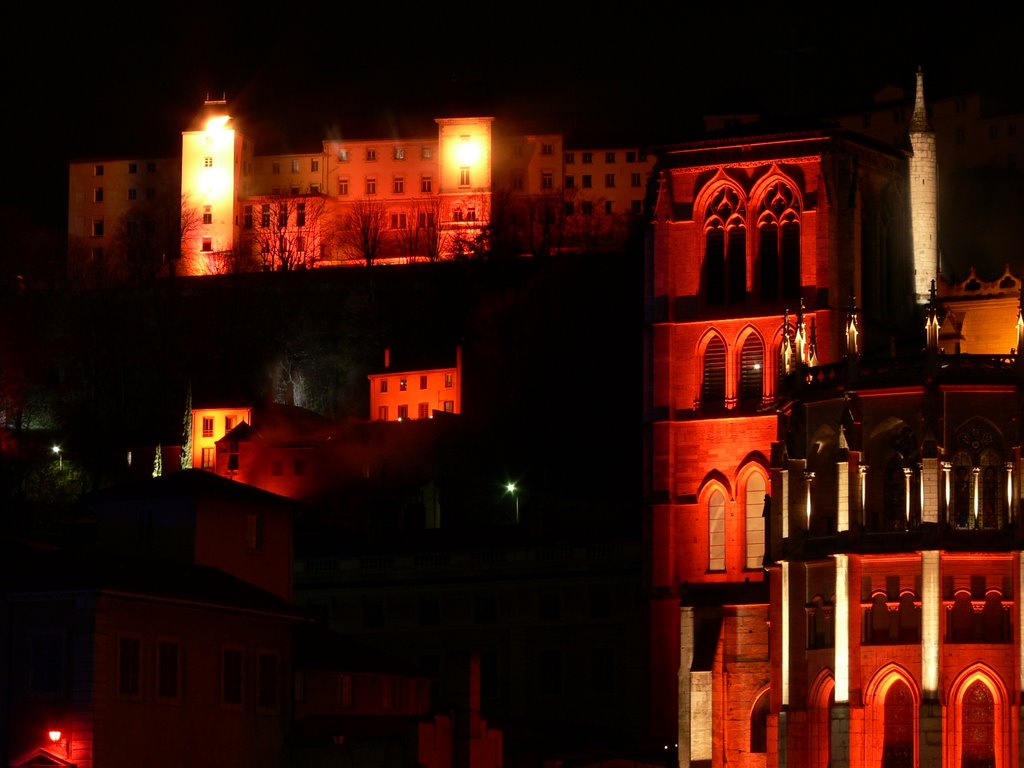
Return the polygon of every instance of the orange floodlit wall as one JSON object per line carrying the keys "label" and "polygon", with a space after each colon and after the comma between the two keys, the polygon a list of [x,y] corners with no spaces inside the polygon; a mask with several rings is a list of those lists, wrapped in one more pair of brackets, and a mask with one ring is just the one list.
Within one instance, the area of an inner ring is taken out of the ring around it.
{"label": "orange floodlit wall", "polygon": [[455,367],[393,371],[387,370],[390,355],[385,354],[385,371],[367,375],[370,382],[370,419],[380,421],[398,421],[433,418],[434,412],[461,413],[461,349],[458,349]]}
{"label": "orange floodlit wall", "polygon": [[182,273],[192,275],[212,274],[222,272],[225,256],[235,248],[237,237],[236,201],[239,169],[241,162],[241,137],[235,132],[229,115],[213,111],[200,130],[182,132],[181,202],[182,210]]}
{"label": "orange floodlit wall", "polygon": [[193,467],[216,471],[216,442],[232,429],[244,421],[251,425],[252,409],[247,407],[217,408],[194,409],[192,417],[192,443]]}

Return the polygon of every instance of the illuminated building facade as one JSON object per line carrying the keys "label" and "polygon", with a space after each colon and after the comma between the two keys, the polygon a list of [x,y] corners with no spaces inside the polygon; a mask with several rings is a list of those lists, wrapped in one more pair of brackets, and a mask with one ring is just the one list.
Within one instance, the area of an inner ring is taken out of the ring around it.
{"label": "illuminated building facade", "polygon": [[658,737],[677,748],[679,765],[812,766],[1000,766],[1020,764],[1021,615],[1020,462],[1020,279],[1009,269],[994,282],[971,278],[950,285],[938,274],[935,145],[924,110],[921,74],[910,140],[905,152],[844,132],[727,132],[662,154],[648,298],[646,492],[652,651],[652,724]]}
{"label": "illuminated building facade", "polygon": [[461,348],[456,348],[454,366],[433,368],[409,368],[395,369],[391,367],[391,349],[385,349],[384,369],[368,374],[370,389],[370,418],[380,421],[407,421],[411,419],[431,419],[435,412],[454,414],[461,413],[461,397],[462,377]]}
{"label": "illuminated building facade", "polygon": [[[207,101],[195,125],[182,133],[182,157],[157,161],[119,160],[76,162],[69,165],[69,270],[75,285],[143,279],[165,274],[202,275],[249,271],[283,271],[373,262],[390,263],[472,256],[485,251],[509,255],[544,255],[566,249],[615,249],[637,230],[653,157],[636,147],[567,151],[561,134],[515,134],[504,130],[491,116],[436,118],[434,132],[408,136],[327,138],[312,152],[258,155],[254,143],[232,119],[225,101]],[[147,173],[144,186],[133,177],[144,167]]]}

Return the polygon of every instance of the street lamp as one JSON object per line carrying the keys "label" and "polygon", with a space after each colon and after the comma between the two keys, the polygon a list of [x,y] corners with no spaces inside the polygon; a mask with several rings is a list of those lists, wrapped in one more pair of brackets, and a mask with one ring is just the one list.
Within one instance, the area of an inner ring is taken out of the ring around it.
{"label": "street lamp", "polygon": [[62,471],[62,450],[60,446],[56,444],[52,446],[52,452],[58,457],[59,471]]}
{"label": "street lamp", "polygon": [[518,526],[519,522],[519,502],[517,492],[517,486],[515,482],[508,482],[505,487],[507,493],[509,493],[513,496],[515,504],[515,521]]}

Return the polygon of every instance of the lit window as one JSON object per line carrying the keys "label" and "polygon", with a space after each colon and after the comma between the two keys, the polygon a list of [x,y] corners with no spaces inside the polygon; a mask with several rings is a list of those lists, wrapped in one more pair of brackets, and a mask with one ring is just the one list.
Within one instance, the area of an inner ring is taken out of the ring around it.
{"label": "lit window", "polygon": [[400,194],[404,193],[404,177],[395,177],[393,181],[393,192],[396,194]]}
{"label": "lit window", "polygon": [[343,148],[338,150],[337,156],[338,162],[348,162],[349,158],[349,153],[348,149]]}
{"label": "lit window", "polygon": [[342,196],[349,194],[349,180],[346,178],[338,178],[338,194]]}
{"label": "lit window", "polygon": [[104,192],[103,187],[95,187],[94,190],[94,202],[103,202],[104,196]]}
{"label": "lit window", "polygon": [[470,167],[460,167],[460,174],[459,187],[470,187]]}
{"label": "lit window", "polygon": [[376,181],[374,177],[367,177],[365,181],[365,189],[367,195],[372,195],[376,194]]}
{"label": "lit window", "polygon": [[402,147],[394,147],[394,160],[405,160],[405,149]]}
{"label": "lit window", "polygon": [[204,469],[213,469],[215,466],[215,447],[204,447],[201,451],[201,467]]}
{"label": "lit window", "polygon": [[725,504],[724,497],[721,492],[716,490],[709,499],[708,509],[709,541],[709,571],[720,571],[725,569]]}
{"label": "lit window", "polygon": [[212,224],[212,206],[208,205],[203,206],[203,224],[206,225]]}
{"label": "lit window", "polygon": [[605,175],[605,188],[615,188],[615,173],[609,173]]}
{"label": "lit window", "polygon": [[365,159],[368,161],[376,161],[376,150],[373,148],[369,148],[366,150]]}
{"label": "lit window", "polygon": [[444,375],[444,386],[447,388],[451,388],[453,385],[454,374],[447,372]]}
{"label": "lit window", "polygon": [[616,153],[612,151],[608,151],[610,152],[606,152],[605,161],[607,163],[616,163]]}
{"label": "lit window", "polygon": [[400,391],[407,391],[407,379],[405,378],[401,378],[399,382]]}
{"label": "lit window", "polygon": [[552,173],[548,172],[542,172],[541,177],[541,186],[542,190],[549,190],[553,189],[553,182]]}
{"label": "lit window", "polygon": [[745,501],[746,523],[745,539],[746,549],[746,568],[761,569],[765,547],[765,526],[764,511],[766,486],[763,476],[755,473],[751,475],[746,485]]}
{"label": "lit window", "polygon": [[310,168],[311,172],[319,172],[319,160],[314,158],[310,162]]}
{"label": "lit window", "polygon": [[212,237],[202,237],[202,252],[212,252]]}
{"label": "lit window", "polygon": [[292,173],[298,173],[300,170],[300,161],[297,159],[293,159],[291,162],[291,169]]}
{"label": "lit window", "polygon": [[204,167],[213,167],[213,160],[212,156],[205,156],[204,159]]}

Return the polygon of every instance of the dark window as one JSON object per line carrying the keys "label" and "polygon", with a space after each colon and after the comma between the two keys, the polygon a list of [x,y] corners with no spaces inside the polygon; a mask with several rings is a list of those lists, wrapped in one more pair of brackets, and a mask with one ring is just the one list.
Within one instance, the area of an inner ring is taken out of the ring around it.
{"label": "dark window", "polygon": [[163,640],[158,642],[157,675],[157,697],[168,699],[178,699],[179,683],[179,643],[172,641]]}
{"label": "dark window", "polygon": [[136,638],[123,637],[119,639],[118,652],[118,693],[123,696],[139,696],[140,689],[141,641]]}
{"label": "dark window", "polygon": [[914,752],[915,708],[912,694],[906,683],[898,679],[889,688],[885,696],[884,711],[884,741],[882,761],[882,768],[911,768],[914,764]]}
{"label": "dark window", "polygon": [[242,701],[243,671],[243,655],[241,649],[225,648],[222,654],[222,703],[226,705],[241,705]]}
{"label": "dark window", "polygon": [[725,397],[726,348],[724,343],[720,338],[716,337],[710,341],[705,350],[704,355],[703,376],[701,398],[701,405],[705,408],[719,408],[724,407]]}

